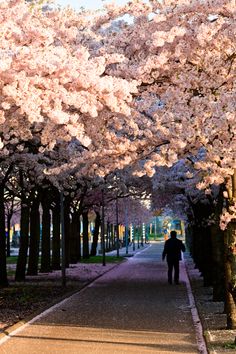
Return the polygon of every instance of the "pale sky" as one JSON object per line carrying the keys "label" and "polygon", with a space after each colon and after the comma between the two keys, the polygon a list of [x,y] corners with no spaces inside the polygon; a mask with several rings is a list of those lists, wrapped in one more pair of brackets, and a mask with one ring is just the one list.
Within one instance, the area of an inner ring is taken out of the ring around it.
{"label": "pale sky", "polygon": [[[97,9],[101,8],[104,3],[104,1],[100,0],[55,0],[55,2],[63,6],[65,6],[69,5],[74,8],[77,9],[78,9],[82,6],[87,9]],[[120,5],[124,4],[129,0],[112,0],[114,1],[110,1],[111,2],[115,2]],[[105,1],[109,3],[109,1],[109,0],[107,0]]]}

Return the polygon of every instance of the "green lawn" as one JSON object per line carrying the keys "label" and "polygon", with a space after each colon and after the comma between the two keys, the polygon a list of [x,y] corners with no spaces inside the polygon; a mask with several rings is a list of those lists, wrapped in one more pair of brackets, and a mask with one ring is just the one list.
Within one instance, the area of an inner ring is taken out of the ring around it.
{"label": "green lawn", "polygon": [[[101,256],[93,256],[87,259],[82,259],[80,263],[102,263],[103,259],[103,257]],[[105,257],[106,263],[118,263],[124,260],[124,257],[108,256]]]}
{"label": "green lawn", "polygon": [[[81,259],[80,263],[102,263],[103,259],[101,255],[96,255],[98,256],[91,256],[90,258],[86,259]],[[107,263],[117,263],[121,262],[124,258],[125,257],[121,257],[117,258],[116,256],[106,256],[106,258],[105,258]],[[10,256],[12,257],[7,257],[7,264],[9,265],[18,263],[17,262],[17,256]]]}
{"label": "green lawn", "polygon": [[7,257],[7,264],[16,264],[17,262],[17,260],[18,256],[9,256],[11,257]]}

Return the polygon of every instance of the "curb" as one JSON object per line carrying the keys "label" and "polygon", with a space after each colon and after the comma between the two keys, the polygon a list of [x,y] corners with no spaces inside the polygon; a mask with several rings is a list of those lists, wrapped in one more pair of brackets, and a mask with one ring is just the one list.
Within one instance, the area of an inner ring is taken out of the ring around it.
{"label": "curb", "polygon": [[186,275],[186,285],[187,293],[189,301],[192,317],[196,335],[196,339],[198,347],[199,353],[203,354],[207,354],[209,353],[207,345],[207,341],[204,335],[203,328],[199,315],[195,300],[194,295],[192,291],[190,278],[185,260],[183,258],[183,267],[185,271]]}

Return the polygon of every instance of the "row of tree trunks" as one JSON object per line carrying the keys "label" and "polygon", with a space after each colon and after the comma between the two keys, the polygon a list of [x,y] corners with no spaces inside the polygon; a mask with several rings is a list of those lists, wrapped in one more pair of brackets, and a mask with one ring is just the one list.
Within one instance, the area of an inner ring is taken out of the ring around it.
{"label": "row of tree trunks", "polygon": [[190,251],[191,255],[194,260],[196,268],[200,271],[203,278],[203,282],[204,286],[213,286],[213,301],[224,301],[225,297],[225,290],[224,257],[224,234],[219,228],[216,224],[215,224],[210,227],[206,228],[194,227],[191,236],[190,247],[191,247]]}
{"label": "row of tree trunks", "polygon": [[[17,260],[17,264],[15,278],[18,282],[25,280],[26,268],[27,270],[27,275],[37,275],[39,268],[39,260],[41,260],[40,272],[48,272],[61,268],[61,251],[60,228],[60,205],[59,192],[54,190],[51,194],[49,189],[38,191],[34,191],[28,199],[22,197],[21,208],[21,213],[20,230],[21,228],[19,255]],[[71,216],[70,207],[70,198],[65,198],[64,206],[65,236],[66,268],[71,263],[75,263],[81,259],[80,219],[80,213],[76,209]],[[83,256],[88,257],[88,212],[84,213],[87,217],[87,224],[85,219],[84,227],[85,233],[84,240],[87,247]],[[39,209],[41,204],[42,210],[42,235],[40,243],[40,214]],[[6,240],[0,236],[0,242],[4,243],[0,251],[6,249]],[[6,270],[6,263],[4,257],[0,257],[5,265]],[[2,222],[6,219],[3,211],[2,216]],[[52,241],[51,238],[51,221],[53,226],[52,233]],[[27,256],[29,250],[28,269],[27,266]],[[5,272],[5,284],[7,284],[7,277]],[[39,259],[40,244],[41,246],[41,256]],[[4,277],[4,272],[1,271],[0,276]],[[4,207],[0,210],[4,211]],[[2,256],[6,255],[6,251]]]}
{"label": "row of tree trunks", "polygon": [[[24,192],[23,179],[23,175],[21,175],[22,191],[21,206],[20,229],[20,245],[15,276],[15,281],[24,281],[26,275],[37,275],[40,267],[40,272],[48,272],[61,268],[61,251],[60,228],[60,196],[58,191],[45,189],[34,190],[28,194]],[[66,266],[69,267],[69,264],[78,262],[82,257],[86,259],[91,255],[97,255],[98,240],[101,222],[101,218],[99,212],[96,213],[95,227],[92,246],[90,253],[89,246],[89,230],[88,211],[82,211],[83,229],[83,252],[81,252],[80,221],[81,209],[75,209],[71,212],[70,198],[65,198],[64,207],[66,259]],[[8,286],[6,264],[6,242],[5,231],[0,233],[0,264],[1,268],[0,277],[0,282],[1,286]],[[0,191],[0,230],[5,230],[4,195],[4,186]],[[115,247],[113,225],[107,225],[107,234],[106,247],[107,251],[111,246]],[[42,220],[40,220],[40,207],[42,207]],[[40,225],[42,222],[42,232],[40,241]],[[52,240],[51,237],[51,223],[53,227],[52,230]],[[38,256],[41,249],[41,257]]]}
{"label": "row of tree trunks", "polygon": [[[232,329],[236,329],[236,221],[232,220],[228,225],[226,231],[224,232],[220,229],[217,222],[210,227],[204,229],[199,226],[194,226],[189,244],[191,248],[191,254],[195,262],[196,266],[201,272],[204,278],[204,285],[206,286],[213,285],[213,301],[225,301],[225,310],[227,317],[227,328]],[[228,193],[229,195],[229,202],[236,199],[236,174],[232,178],[232,191]],[[216,219],[218,219],[222,209],[223,198],[220,194],[218,204],[214,212]],[[197,221],[202,219],[203,215],[199,215],[199,208],[195,207],[194,212]],[[205,209],[201,208],[201,212]]]}

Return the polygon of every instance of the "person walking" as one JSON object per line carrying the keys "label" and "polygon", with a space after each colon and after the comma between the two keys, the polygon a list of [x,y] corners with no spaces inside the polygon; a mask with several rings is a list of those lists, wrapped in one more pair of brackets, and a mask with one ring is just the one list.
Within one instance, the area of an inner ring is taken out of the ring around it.
{"label": "person walking", "polygon": [[173,267],[174,269],[174,278],[175,284],[179,284],[179,262],[182,258],[181,251],[185,253],[185,246],[181,240],[177,239],[177,234],[174,230],[170,232],[170,236],[171,236],[166,242],[165,240],[164,249],[162,255],[163,262],[166,256],[168,267],[168,280],[169,284],[172,284],[172,279]]}

